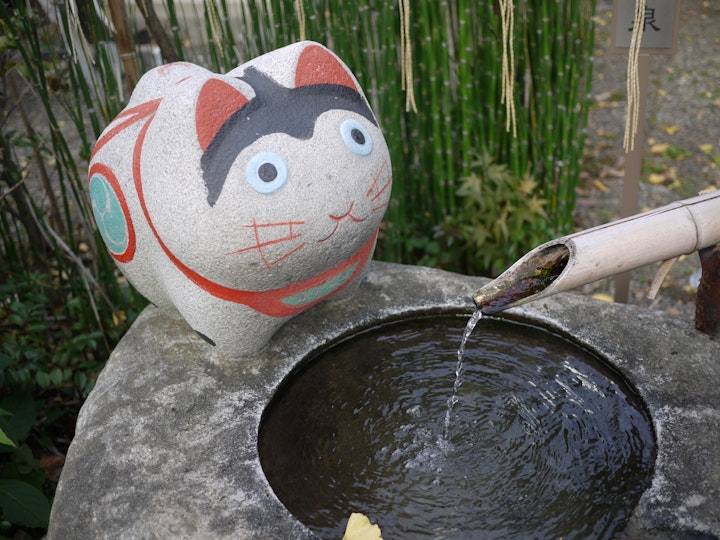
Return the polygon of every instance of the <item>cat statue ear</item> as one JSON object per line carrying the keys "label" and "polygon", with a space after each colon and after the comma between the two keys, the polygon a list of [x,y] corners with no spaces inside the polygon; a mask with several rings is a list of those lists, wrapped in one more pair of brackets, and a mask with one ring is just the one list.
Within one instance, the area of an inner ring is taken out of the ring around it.
{"label": "cat statue ear", "polygon": [[325,83],[345,86],[359,92],[359,85],[347,67],[338,60],[336,56],[320,45],[311,44],[303,49],[298,59],[295,77],[295,87],[299,87]]}
{"label": "cat statue ear", "polygon": [[359,276],[373,252],[383,214],[389,202],[392,174],[388,149],[376,119],[354,75],[336,55],[319,43],[299,42],[248,61],[223,76],[184,62],[152,69],[139,82],[127,106],[103,131],[91,155],[88,186],[97,227],[118,267],[136,289],[158,307],[182,317],[217,353],[239,357],[259,351],[286,320],[346,288]]}
{"label": "cat statue ear", "polygon": [[233,86],[219,79],[212,78],[208,80],[202,87],[198,97],[195,116],[198,141],[204,152],[219,130],[232,115],[248,103],[249,99]]}

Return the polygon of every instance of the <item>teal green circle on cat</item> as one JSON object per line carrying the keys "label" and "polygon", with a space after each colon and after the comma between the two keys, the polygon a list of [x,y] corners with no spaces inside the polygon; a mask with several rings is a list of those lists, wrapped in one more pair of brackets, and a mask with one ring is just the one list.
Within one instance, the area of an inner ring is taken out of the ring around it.
{"label": "teal green circle on cat", "polygon": [[96,172],[90,179],[89,188],[94,216],[100,233],[109,251],[117,255],[125,253],[128,249],[130,241],[130,237],[127,219],[121,202],[113,187],[106,177]]}

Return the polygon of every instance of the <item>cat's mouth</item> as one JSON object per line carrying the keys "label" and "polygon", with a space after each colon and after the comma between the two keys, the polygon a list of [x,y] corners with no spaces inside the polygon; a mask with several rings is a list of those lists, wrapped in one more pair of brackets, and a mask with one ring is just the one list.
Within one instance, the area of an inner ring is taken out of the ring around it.
{"label": "cat's mouth", "polygon": [[355,223],[361,223],[367,220],[371,214],[383,209],[388,205],[389,199],[389,190],[392,183],[392,176],[387,173],[388,164],[387,160],[383,160],[383,162],[375,175],[369,188],[365,194],[370,206],[370,211],[363,217],[356,215],[355,210],[355,202],[351,203],[349,208],[345,213],[337,215],[330,214],[329,217],[334,223],[333,230],[325,237],[317,241],[321,243],[326,241],[333,237],[339,228],[342,222],[349,220]]}
{"label": "cat's mouth", "polygon": [[367,220],[369,216],[369,214],[364,217],[359,217],[354,215],[353,211],[355,203],[353,202],[350,207],[345,213],[340,215],[336,215],[330,214],[329,217],[334,222],[334,226],[330,234],[323,238],[317,241],[321,243],[328,240],[335,234],[339,227],[342,222],[348,219],[356,223],[361,223]]}

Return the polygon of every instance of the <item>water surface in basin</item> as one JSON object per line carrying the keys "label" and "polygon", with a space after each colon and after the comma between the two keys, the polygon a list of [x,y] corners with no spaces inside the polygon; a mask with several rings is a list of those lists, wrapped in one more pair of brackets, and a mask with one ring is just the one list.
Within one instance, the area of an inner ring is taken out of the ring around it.
{"label": "water surface in basin", "polygon": [[260,462],[275,493],[292,514],[322,538],[341,538],[350,512],[363,512],[380,525],[384,538],[500,538],[519,537],[608,538],[623,527],[650,480],[655,453],[651,422],[635,394],[618,376],[592,354],[555,335],[528,325],[485,319],[480,322],[466,345],[463,375],[447,436],[444,427],[448,398],[454,391],[456,353],[467,319],[455,317],[435,317],[385,325],[357,335],[312,358],[280,388],[265,413],[259,436]]}

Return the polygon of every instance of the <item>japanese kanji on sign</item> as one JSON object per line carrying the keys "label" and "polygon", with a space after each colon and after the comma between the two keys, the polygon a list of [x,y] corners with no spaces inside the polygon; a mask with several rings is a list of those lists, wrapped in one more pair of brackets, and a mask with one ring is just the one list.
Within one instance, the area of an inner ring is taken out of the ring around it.
{"label": "japanese kanji on sign", "polygon": [[640,49],[643,54],[674,54],[676,48],[679,20],[680,0],[646,0],[643,21],[635,21],[635,0],[614,0],[613,9],[614,17],[612,42],[615,52],[626,52],[630,47],[633,28],[635,24],[643,24],[643,31]]}

